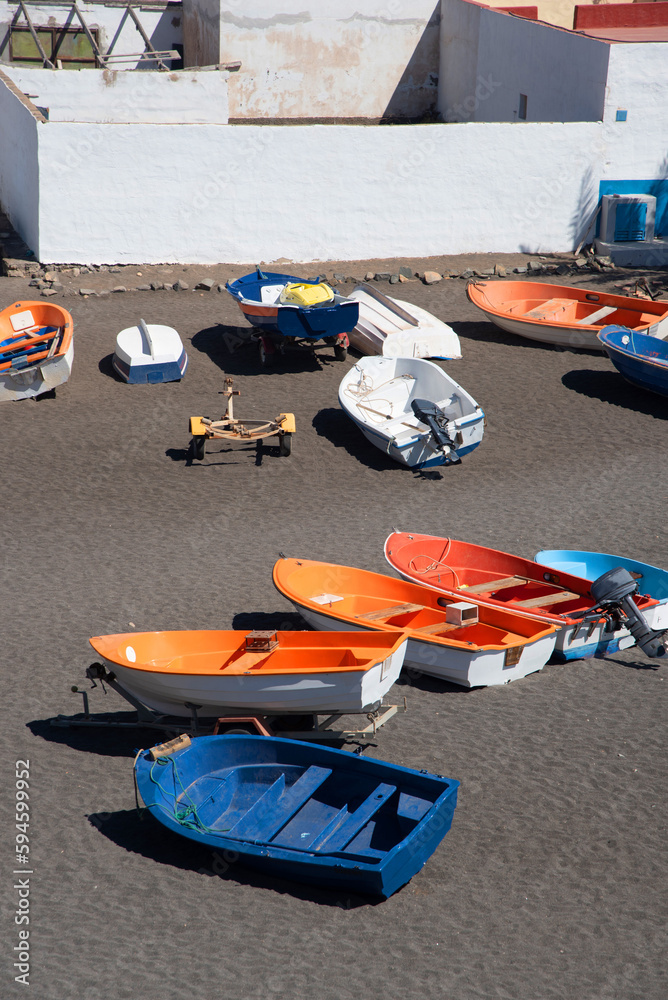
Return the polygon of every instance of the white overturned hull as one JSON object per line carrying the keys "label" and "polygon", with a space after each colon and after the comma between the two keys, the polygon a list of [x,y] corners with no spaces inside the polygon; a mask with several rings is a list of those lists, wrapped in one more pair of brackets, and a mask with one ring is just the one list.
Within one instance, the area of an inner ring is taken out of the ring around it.
{"label": "white overturned hull", "polygon": [[406,650],[406,642],[402,644],[384,660],[364,671],[329,672],[302,674],[275,674],[266,676],[238,675],[230,677],[157,672],[133,669],[105,658],[105,662],[123,687],[145,705],[160,713],[186,718],[192,717],[187,703],[197,705],[201,717],[224,715],[226,710],[246,710],[250,712],[357,713],[373,710],[380,704],[400,674]]}
{"label": "white overturned hull", "polygon": [[411,303],[387,296],[371,286],[365,284],[356,287],[348,297],[359,303],[359,319],[354,329],[349,335],[351,345],[362,354],[390,357],[405,357],[450,359],[461,358],[461,346],[458,336],[452,328],[424,309]]}
{"label": "white overturned hull", "polygon": [[[505,664],[505,650],[470,650],[409,637],[403,667],[466,687],[489,686],[505,684],[541,670],[550,658],[555,646],[555,632],[526,643],[523,647],[519,661],[510,667]],[[295,608],[312,628],[322,631],[374,631],[363,626],[355,626],[349,621],[343,621],[292,601]]]}
{"label": "white overturned hull", "polygon": [[69,380],[72,368],[74,346],[72,341],[65,354],[46,359],[33,366],[15,370],[7,370],[0,372],[0,401],[16,400],[35,397],[50,391]]}

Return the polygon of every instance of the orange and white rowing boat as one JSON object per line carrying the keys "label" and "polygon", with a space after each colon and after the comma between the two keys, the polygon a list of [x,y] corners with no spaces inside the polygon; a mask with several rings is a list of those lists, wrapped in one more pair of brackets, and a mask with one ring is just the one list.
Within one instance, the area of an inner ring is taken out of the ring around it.
{"label": "orange and white rowing boat", "polygon": [[405,665],[417,671],[467,687],[503,684],[542,669],[555,646],[556,625],[536,621],[507,609],[486,607],[473,598],[464,602],[455,597],[442,596],[430,588],[361,569],[313,561],[282,558],[274,565],[273,578],[275,586],[295,607],[313,628],[329,631],[356,629],[385,631],[403,629],[408,640]]}
{"label": "orange and white rowing boat", "polygon": [[406,635],[396,629],[384,633],[324,634],[305,631],[253,632],[226,630],[173,631],[115,634],[90,638],[91,645],[110,667],[120,684],[141,703],[163,714],[191,718],[191,705],[196,705],[201,717],[223,716],[227,709],[247,709],[254,712],[355,713],[375,710],[399,675],[405,655]]}
{"label": "orange and white rowing boat", "polygon": [[51,302],[28,301],[15,303],[0,312],[0,401],[14,400],[38,396],[67,381],[71,372],[73,356],[73,323],[70,312]]}
{"label": "orange and white rowing boat", "polygon": [[592,290],[539,282],[517,281],[471,281],[467,287],[467,294],[470,301],[485,313],[489,320],[503,330],[530,339],[564,347],[581,348],[599,351],[604,350],[596,335],[611,323],[663,339],[668,336],[668,301],[653,301]]}

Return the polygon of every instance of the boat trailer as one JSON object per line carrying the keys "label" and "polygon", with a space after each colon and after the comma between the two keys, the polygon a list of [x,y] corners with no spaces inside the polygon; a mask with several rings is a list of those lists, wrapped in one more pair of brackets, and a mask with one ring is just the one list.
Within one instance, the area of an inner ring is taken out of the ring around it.
{"label": "boat trailer", "polygon": [[[407,711],[406,698],[403,705],[381,705],[369,712],[332,714],[297,711],[286,711],[267,714],[249,714],[248,709],[225,708],[226,715],[215,718],[203,718],[198,715],[199,706],[187,702],[191,715],[189,720],[159,713],[144,704],[118,682],[114,673],[107,670],[103,664],[96,662],[87,667],[85,675],[92,682],[87,690],[72,685],[71,691],[83,697],[83,714],[71,716],[58,715],[49,721],[52,726],[61,728],[156,729],[169,734],[179,735],[185,733],[191,736],[218,734],[256,734],[311,741],[363,742],[400,711]],[[114,690],[135,709],[134,718],[122,721],[109,717],[111,713],[102,713],[100,717],[90,712],[89,691],[99,686],[107,694],[105,685]],[[355,729],[333,728],[340,720],[358,714],[367,718],[367,724]],[[294,720],[295,728],[289,729],[290,720]]]}
{"label": "boat trailer", "polygon": [[233,389],[233,379],[228,376],[225,380],[225,387],[222,393],[227,400],[225,412],[219,420],[215,421],[205,417],[195,416],[191,417],[189,427],[192,438],[190,444],[190,456],[197,461],[203,460],[207,441],[215,439],[245,444],[263,441],[277,436],[280,456],[290,456],[292,448],[292,437],[295,432],[295,418],[293,413],[280,413],[275,420],[248,420],[242,421],[234,417],[233,406],[233,397],[241,395],[240,390]]}

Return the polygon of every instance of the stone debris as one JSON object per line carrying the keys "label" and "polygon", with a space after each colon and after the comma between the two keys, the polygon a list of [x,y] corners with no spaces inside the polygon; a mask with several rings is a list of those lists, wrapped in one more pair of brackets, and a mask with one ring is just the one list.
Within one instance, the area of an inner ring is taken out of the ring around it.
{"label": "stone debris", "polygon": [[180,279],[172,285],[174,291],[184,291],[189,289],[189,285],[185,282]]}
{"label": "stone debris", "polygon": [[53,288],[44,288],[41,292],[41,296],[45,297],[49,297],[58,294],[57,290]]}
{"label": "stone debris", "polygon": [[367,271],[364,276],[364,280],[368,282],[374,280],[375,276],[375,272]]}
{"label": "stone debris", "polygon": [[109,297],[111,293],[110,292],[109,290],[103,290],[98,293],[98,297]]}
{"label": "stone debris", "polygon": [[143,284],[138,286],[137,285],[136,291],[147,291],[152,290],[151,285],[149,284]]}
{"label": "stone debris", "polygon": [[407,283],[410,279],[405,276],[404,274],[400,273],[398,277],[399,282],[402,283]]}
{"label": "stone debris", "polygon": [[397,274],[392,274],[389,280],[390,284],[394,284],[399,283],[400,276]]}
{"label": "stone debris", "polygon": [[215,283],[214,279],[207,278],[198,282],[195,286],[195,290],[211,291]]}
{"label": "stone debris", "polygon": [[149,288],[150,286],[150,289],[155,291],[162,290],[165,288],[164,283],[160,282],[151,282]]}
{"label": "stone debris", "polygon": [[391,272],[377,272],[375,275],[375,281],[389,281],[391,277]]}
{"label": "stone debris", "polygon": [[494,267],[493,272],[496,276],[501,277],[506,277],[507,272],[505,267],[499,264],[495,264]]}
{"label": "stone debris", "polygon": [[220,293],[226,291],[226,286],[223,284],[218,284],[217,287],[217,291]]}
{"label": "stone debris", "polygon": [[474,277],[474,271],[471,269],[465,269],[459,276],[459,278],[467,280]]}
{"label": "stone debris", "polygon": [[430,285],[441,281],[443,276],[439,273],[434,271],[425,271],[423,279],[424,283]]}
{"label": "stone debris", "polygon": [[79,294],[82,296],[94,296],[97,294],[95,290],[83,287],[79,289]]}
{"label": "stone debris", "polygon": [[412,269],[406,266],[401,266],[399,269],[399,277],[403,276],[405,279],[409,280],[415,277],[414,273]]}
{"label": "stone debris", "polygon": [[127,291],[127,290],[126,286],[120,285],[111,289],[112,292],[117,293],[123,293]]}
{"label": "stone debris", "polygon": [[336,281],[341,282],[346,282],[346,279],[347,280],[345,275],[340,273],[333,273],[333,277]]}

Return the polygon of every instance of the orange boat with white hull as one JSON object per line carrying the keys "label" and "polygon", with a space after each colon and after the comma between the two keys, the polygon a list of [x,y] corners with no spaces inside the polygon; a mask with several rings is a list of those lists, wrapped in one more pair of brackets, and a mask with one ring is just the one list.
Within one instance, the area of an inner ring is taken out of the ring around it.
{"label": "orange boat with white hull", "polygon": [[295,607],[312,627],[326,631],[403,629],[408,640],[405,665],[418,671],[467,687],[503,684],[541,669],[550,657],[555,644],[556,626],[531,620],[509,610],[485,607],[475,600],[462,602],[456,598],[439,596],[434,590],[391,577],[350,567],[312,561],[282,558],[274,565],[273,578],[276,587]]}
{"label": "orange boat with white hull", "polygon": [[51,302],[28,301],[15,303],[0,312],[0,401],[6,401],[34,397],[50,391],[67,380],[71,372],[73,356],[73,324],[70,312]]}
{"label": "orange boat with white hull", "polygon": [[661,339],[668,337],[668,301],[652,301],[587,289],[538,282],[518,281],[471,281],[467,287],[467,296],[472,303],[484,312],[489,320],[503,330],[530,339],[560,346],[603,351],[597,335],[606,325],[615,324]]}
{"label": "orange boat with white hull", "polygon": [[[406,532],[392,532],[385,541],[385,556],[389,564],[406,580],[427,586],[455,600],[475,600],[490,608],[503,608],[535,620],[558,627],[554,658],[562,661],[609,654],[633,645],[636,641],[626,627],[609,628],[605,617],[582,622],[583,614],[597,604],[591,592],[592,581],[501,551],[449,538]],[[650,628],[659,630],[668,627],[668,610],[652,597],[640,596],[635,599]]]}
{"label": "orange boat with white hull", "polygon": [[252,632],[225,630],[173,631],[118,634],[90,638],[91,646],[107,662],[121,686],[150,709],[174,716],[191,718],[190,705],[197,705],[200,717],[224,716],[226,709],[287,713],[362,712],[375,710],[399,675],[405,655],[406,636],[396,629],[388,633],[323,635],[306,631]]}

